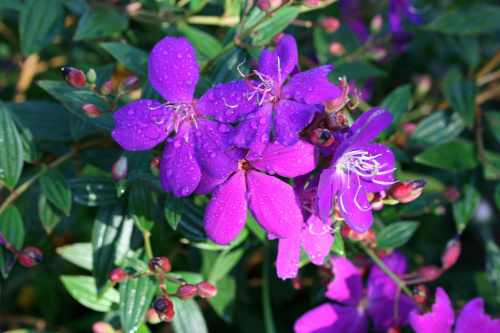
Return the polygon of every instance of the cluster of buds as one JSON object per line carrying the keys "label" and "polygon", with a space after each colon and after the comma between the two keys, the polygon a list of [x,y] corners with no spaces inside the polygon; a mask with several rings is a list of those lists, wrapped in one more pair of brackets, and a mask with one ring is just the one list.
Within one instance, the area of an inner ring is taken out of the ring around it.
{"label": "cluster of buds", "polygon": [[20,264],[26,267],[32,267],[40,263],[43,259],[43,254],[38,248],[32,247],[27,247],[21,250],[16,250],[0,231],[0,245],[2,245],[8,250],[18,256]]}
{"label": "cluster of buds", "polygon": [[375,240],[375,232],[371,229],[370,229],[363,233],[359,233],[351,229],[348,225],[344,225],[342,228],[342,233],[343,237],[347,238],[354,241],[361,241],[365,243],[368,243],[374,246],[376,245]]}

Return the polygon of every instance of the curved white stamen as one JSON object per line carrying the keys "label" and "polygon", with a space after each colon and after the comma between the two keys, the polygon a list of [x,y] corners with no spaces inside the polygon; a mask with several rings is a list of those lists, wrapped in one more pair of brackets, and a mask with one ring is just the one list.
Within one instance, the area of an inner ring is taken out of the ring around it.
{"label": "curved white stamen", "polygon": [[323,232],[319,233],[317,233],[312,230],[313,224],[310,224],[308,229],[310,233],[316,236],[321,236],[327,233],[333,233],[334,229],[333,229],[329,226],[324,225],[323,228]]}

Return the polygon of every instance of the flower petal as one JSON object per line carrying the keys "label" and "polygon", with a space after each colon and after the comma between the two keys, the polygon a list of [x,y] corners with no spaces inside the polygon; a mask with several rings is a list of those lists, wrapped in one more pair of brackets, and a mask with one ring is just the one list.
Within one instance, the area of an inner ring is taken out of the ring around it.
{"label": "flower petal", "polygon": [[205,169],[201,168],[201,175],[199,184],[195,191],[196,194],[205,195],[211,193],[216,189],[218,185],[222,184],[227,179],[220,179],[212,177]]}
{"label": "flower petal", "polygon": [[214,242],[221,245],[229,244],[239,234],[245,223],[247,214],[246,211],[247,204],[246,197],[245,174],[242,172],[237,172],[215,190],[207,206],[204,217],[204,227],[208,237]]}
{"label": "flower petal", "polygon": [[[324,224],[317,215],[311,215],[306,222],[306,227],[302,229],[302,245],[304,249],[308,255],[312,263],[316,265],[321,265],[324,263],[324,259],[329,253],[334,240],[334,236],[330,233],[324,231],[325,222]],[[317,233],[313,234],[312,232]]]}
{"label": "flower petal", "polygon": [[199,66],[196,60],[194,49],[186,39],[182,38],[165,37],[155,45],[149,57],[148,68],[149,77],[152,87],[161,94],[164,99],[170,102],[185,102],[189,103],[192,101],[195,88],[199,78]]}
{"label": "flower petal", "polygon": [[269,76],[280,85],[284,82],[287,77],[298,63],[298,55],[297,46],[294,38],[290,35],[285,35],[280,40],[275,50],[271,51],[267,48],[262,51],[259,58],[258,71],[263,74]]}
{"label": "flower petal", "polygon": [[160,162],[160,180],[163,190],[173,192],[176,198],[189,195],[196,189],[200,181],[201,174],[200,167],[196,159],[193,146],[194,136],[194,132],[189,124],[186,123],[179,128],[179,130],[173,138],[167,140],[162,158]]}
{"label": "flower petal", "polygon": [[301,254],[301,245],[300,234],[295,235],[284,239],[279,239],[278,252],[276,264],[277,268],[277,276],[283,280],[296,277],[299,269],[299,262]]}
{"label": "flower petal", "polygon": [[[395,302],[395,298],[397,290],[397,287],[394,288],[392,298],[380,298],[375,300],[369,299],[367,307],[368,312],[373,321],[374,327],[374,331],[381,332],[385,332],[391,327],[395,326],[396,324],[394,316]],[[402,327],[408,325],[409,319],[409,315],[415,308],[415,304],[410,298],[405,295],[400,295],[398,302],[398,325]],[[390,279],[389,276],[387,282]]]}
{"label": "flower petal", "polygon": [[344,306],[336,304],[325,303],[307,312],[303,315],[295,322],[294,329],[295,333],[332,333],[336,332],[351,333],[366,333],[368,330],[368,320],[364,313],[357,310],[356,306]]}
{"label": "flower petal", "polygon": [[275,105],[275,114],[273,122],[274,126],[273,132],[276,137],[277,141],[286,146],[289,146],[295,144],[299,138],[298,132],[308,125],[317,109],[313,106],[288,100],[282,100]]}
{"label": "flower petal", "polygon": [[342,89],[328,81],[327,75],[334,69],[334,65],[325,65],[299,73],[293,76],[283,89],[282,87],[281,95],[287,98],[292,98],[296,101],[308,104],[318,104],[338,98],[342,93]]}
{"label": "flower petal", "polygon": [[343,174],[343,179],[347,179],[347,185],[344,180],[338,195],[338,203],[342,216],[350,228],[359,233],[363,233],[369,229],[373,222],[373,216],[371,206],[367,198],[365,191],[358,181],[358,176],[353,173],[349,175]]}
{"label": "flower petal", "polygon": [[256,171],[251,170],[247,172],[248,196],[248,203],[251,214],[266,232],[274,235],[280,238],[286,238],[298,233],[303,222],[301,211],[296,195],[291,186],[275,177],[269,176]]}
{"label": "flower petal", "polygon": [[377,143],[378,144],[369,144],[363,149],[368,152],[369,155],[374,156],[380,155],[375,160],[379,163],[381,167],[377,171],[376,175],[370,178],[364,177],[360,177],[362,186],[365,192],[379,192],[384,190],[388,188],[393,184],[394,180],[393,172],[394,168],[394,155],[392,151],[387,147],[381,144]]}
{"label": "flower petal", "polygon": [[446,293],[442,288],[438,287],[436,291],[436,300],[432,307],[432,312],[426,313],[422,315],[419,315],[419,311],[416,307],[410,314],[410,324],[416,333],[450,333],[454,322],[454,314],[451,302]]}
{"label": "flower petal", "polygon": [[317,198],[315,203],[316,205],[316,211],[318,215],[322,221],[326,222],[329,216],[330,212],[332,208],[334,196],[335,196],[341,187],[342,183],[342,180],[339,173],[337,173],[335,168],[331,169],[325,169],[321,174],[318,186]]}
{"label": "flower petal", "polygon": [[348,137],[350,137],[350,141],[349,148],[346,150],[351,151],[361,149],[375,139],[392,121],[393,117],[391,113],[385,109],[376,107],[366,112],[359,117],[350,128],[348,132]]}
{"label": "flower petal", "polygon": [[197,102],[195,108],[198,114],[212,117],[218,121],[225,123],[233,123],[239,121],[241,117],[257,108],[256,96],[247,101],[247,94],[251,93],[252,91],[245,81],[238,81],[234,80],[229,83],[218,84],[213,88],[207,91]]}
{"label": "flower petal", "polygon": [[277,173],[278,175],[286,177],[295,177],[309,172],[315,169],[317,162],[317,157],[315,153],[315,146],[302,140],[298,141],[295,145],[287,147],[280,144],[275,140],[273,140],[267,144],[259,159],[251,162],[252,166],[260,170],[273,174]]}
{"label": "flower petal", "polygon": [[463,308],[460,314],[457,319],[454,332],[457,333],[471,333],[494,332],[500,332],[500,319],[492,320],[490,316],[484,313],[484,303],[483,299],[478,297],[468,302]]}
{"label": "flower petal", "polygon": [[332,257],[331,261],[333,268],[334,280],[328,284],[325,296],[332,300],[349,304],[356,307],[359,302],[364,296],[363,285],[361,276],[357,268],[353,265],[351,261],[345,258],[339,257]]}
{"label": "flower petal", "polygon": [[116,111],[113,116],[115,123],[115,127],[111,134],[121,147],[127,150],[144,150],[151,149],[166,138],[172,130],[172,126],[167,127],[169,115],[172,111],[168,108],[162,107],[155,109],[154,108],[160,106],[159,102],[152,100],[139,100],[123,107]]}
{"label": "flower petal", "polygon": [[222,131],[220,126],[230,126],[228,125],[220,124],[208,119],[198,119],[197,124],[198,128],[195,132],[196,140],[196,153],[197,159],[202,167],[213,177],[221,179],[227,178],[228,175],[238,169],[238,162],[220,150],[227,134]]}

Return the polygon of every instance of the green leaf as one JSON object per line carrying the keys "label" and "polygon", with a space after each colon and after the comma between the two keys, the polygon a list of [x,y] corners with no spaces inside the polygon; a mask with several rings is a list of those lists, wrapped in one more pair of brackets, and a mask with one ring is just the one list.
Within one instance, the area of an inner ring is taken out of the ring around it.
{"label": "green leaf", "polygon": [[239,261],[245,253],[245,249],[242,247],[236,249],[230,250],[225,250],[220,253],[215,262],[208,278],[208,282],[214,284],[216,283],[230,272],[233,268]]}
{"label": "green leaf", "polygon": [[179,198],[175,198],[172,192],[167,192],[166,197],[164,209],[164,214],[166,219],[168,223],[172,228],[173,230],[177,230],[177,227],[180,221],[182,214],[183,207],[184,201],[184,197]]}
{"label": "green leaf", "polygon": [[495,187],[494,197],[497,208],[500,210],[500,183],[497,183],[497,185]]}
{"label": "green leaf", "polygon": [[477,88],[475,79],[464,79],[460,72],[452,71],[446,76],[445,81],[444,94],[454,111],[455,111],[461,115],[467,125],[472,126],[474,125],[475,102]]}
{"label": "green leaf", "polygon": [[[37,150],[34,142],[32,133],[28,127],[26,127],[12,111],[13,110],[8,109],[11,118],[16,125],[17,126],[22,144],[23,154],[23,161],[30,163],[34,163],[37,159]],[[5,105],[9,108],[7,104]]]}
{"label": "green leaf", "polygon": [[[257,34],[253,41],[253,45],[268,44],[275,35],[283,31],[290,23],[293,20],[299,15],[300,9],[298,6],[290,6],[277,11],[271,20],[266,20],[260,24],[256,30]],[[263,12],[256,7],[253,7],[253,10],[258,10],[259,12]]]}
{"label": "green leaf", "polygon": [[201,242],[205,242],[207,239],[204,229],[203,224],[204,211],[198,206],[189,198],[185,198],[184,203],[183,214],[180,221],[178,225],[178,230],[188,238],[194,241]]}
{"label": "green leaf", "polygon": [[64,9],[61,0],[27,0],[21,12],[19,27],[20,31],[21,47],[24,56],[28,56],[43,49],[47,45],[51,43],[54,38],[64,29]]}
{"label": "green leaf", "polygon": [[101,43],[100,46],[102,47],[116,59],[122,63],[127,67],[139,75],[146,77],[148,76],[148,59],[149,57],[147,53],[135,47],[128,44],[113,42],[106,43]]}
{"label": "green leaf", "polygon": [[222,48],[220,42],[210,34],[203,31],[195,28],[191,26],[181,26],[177,28],[183,36],[191,43],[195,50],[204,54],[210,58],[214,58],[218,55]]}
{"label": "green leaf", "polygon": [[337,254],[343,257],[346,257],[345,247],[342,235],[340,234],[342,233],[338,233],[334,235],[334,241],[332,245],[331,250]]}
{"label": "green leaf", "polygon": [[497,302],[500,302],[500,249],[492,240],[486,241],[486,270],[489,280],[492,285],[495,292]]}
{"label": "green leaf", "polygon": [[429,148],[415,157],[415,161],[419,163],[433,167],[439,168],[454,172],[457,172],[469,169],[474,169],[477,165],[477,161],[473,146],[459,141],[452,141],[437,145]]}
{"label": "green leaf", "polygon": [[183,238],[179,240],[182,243],[188,244],[199,249],[215,251],[222,250],[226,250],[234,248],[241,244],[248,236],[249,234],[248,228],[244,227],[243,228],[238,235],[230,244],[226,245],[220,245],[215,243],[210,240],[203,242],[196,242]]}
{"label": "green leaf", "polygon": [[427,29],[449,34],[457,34],[461,35],[487,33],[500,29],[500,7],[483,3],[477,3],[472,5],[461,7],[440,16],[431,23],[427,25]]}
{"label": "green leaf", "polygon": [[95,311],[102,312],[109,312],[112,308],[113,304],[118,303],[120,299],[118,291],[112,288],[107,289],[105,293],[98,299],[94,278],[89,276],[74,276],[62,275],[60,278],[65,287],[72,297],[84,306]]}
{"label": "green leaf", "polygon": [[73,195],[73,200],[78,203],[87,206],[95,206],[108,205],[116,203],[119,201],[115,189],[115,182],[113,178],[107,177],[84,177],[78,178],[71,179],[68,183]]}
{"label": "green leaf", "polygon": [[267,234],[262,228],[251,214],[249,210],[247,210],[247,219],[245,225],[261,242],[266,243],[268,242]]}
{"label": "green leaf", "polygon": [[215,286],[218,290],[217,295],[208,299],[209,303],[218,315],[226,322],[231,323],[232,321],[235,300],[236,294],[236,282],[234,277],[230,275],[226,275],[217,282]]}
{"label": "green leaf", "polygon": [[57,248],[56,251],[59,255],[68,261],[76,265],[89,271],[92,271],[93,267],[93,260],[92,243],[74,243],[74,244],[62,246]]}
{"label": "green leaf", "polygon": [[490,131],[498,142],[500,143],[500,112],[498,111],[489,111],[485,113],[486,124],[490,130]]}
{"label": "green leaf", "polygon": [[462,189],[460,199],[452,203],[452,210],[456,225],[457,231],[461,233],[466,227],[468,223],[472,217],[481,199],[481,194],[474,185],[475,178],[471,177],[469,184],[465,184],[464,188]]}
{"label": "green leaf", "polygon": [[4,183],[6,187],[10,189],[14,188],[20,177],[23,166],[23,150],[21,137],[13,121],[10,116],[8,111],[4,104],[0,100],[0,141],[1,145],[0,154],[0,181]]}
{"label": "green leaf", "polygon": [[175,333],[208,333],[208,331],[205,320],[197,303],[192,299],[184,301],[176,298],[172,298],[172,302],[174,303],[175,314],[176,313],[172,322],[173,328]]}
{"label": "green leaf", "polygon": [[434,113],[427,117],[417,124],[415,131],[411,134],[408,140],[408,145],[413,146],[432,146],[444,142],[452,140],[458,137],[465,127],[465,123],[464,122],[458,113],[447,110],[444,110]]}
{"label": "green leaf", "polygon": [[484,173],[484,178],[487,180],[500,180],[500,154],[495,153],[487,150],[484,151],[484,156],[487,163],[483,163]]}
{"label": "green leaf", "polygon": [[21,0],[0,0],[0,8],[8,8],[18,10],[22,10],[23,6],[23,5],[21,2]]}
{"label": "green leaf", "polygon": [[475,69],[478,65],[480,61],[480,57],[479,42],[476,36],[455,36],[447,35],[446,38],[447,43],[453,48],[458,55],[466,61],[470,69]]}
{"label": "green leaf", "polygon": [[[120,283],[119,289],[120,295],[120,315],[122,326],[124,332],[134,332],[145,315],[151,304],[155,289],[155,279],[151,276],[144,277],[133,279],[127,279]],[[178,313],[178,309],[175,307],[176,317]]]}
{"label": "green leaf", "polygon": [[377,248],[381,249],[388,248],[398,248],[406,244],[413,235],[420,224],[417,222],[410,222],[406,221],[404,222],[399,222],[393,223],[387,226],[378,233],[376,237]]}
{"label": "green leaf", "polygon": [[[0,215],[0,231],[8,241],[16,250],[20,250],[23,244],[25,233],[24,225],[17,207],[8,205]],[[0,267],[2,275],[6,279],[12,267],[11,262],[17,257],[3,246],[0,246]]]}
{"label": "green leaf", "polygon": [[246,50],[241,48],[233,47],[227,52],[216,62],[214,66],[210,72],[209,77],[212,82],[228,82],[234,79],[242,79],[238,73],[237,68],[241,63],[240,69],[243,73],[247,73],[250,67],[251,63],[251,58],[249,54]]}
{"label": "green leaf", "polygon": [[128,25],[128,22],[125,16],[117,9],[104,7],[93,7],[83,15],[78,23],[77,29],[73,40],[78,40],[96,38],[108,36],[126,29]]}
{"label": "green leaf", "polygon": [[138,180],[133,183],[129,197],[129,211],[137,227],[142,231],[149,231],[153,228],[154,224],[155,205],[152,194],[145,181],[141,180]]}
{"label": "green leaf", "polygon": [[344,76],[350,79],[357,79],[369,77],[374,76],[386,76],[387,72],[384,71],[375,66],[370,63],[362,61],[355,61],[344,64],[335,67],[335,70],[328,75],[329,81],[338,84],[338,78]]}
{"label": "green leaf", "polygon": [[394,132],[397,127],[400,123],[403,116],[409,108],[410,101],[411,95],[411,88],[410,84],[406,84],[396,89],[389,94],[381,103],[381,107],[388,110],[393,116],[393,120],[386,130],[385,128],[384,134],[388,136]]}
{"label": "green leaf", "polygon": [[38,212],[42,225],[47,233],[47,234],[51,234],[53,229],[60,223],[62,219],[64,214],[49,201],[46,196],[42,193],[39,197],[38,202]]}
{"label": "green leaf", "polygon": [[53,204],[67,215],[69,215],[71,208],[71,191],[67,181],[63,174],[56,170],[52,170],[47,173],[41,175],[39,179],[39,184],[42,191]]}
{"label": "green leaf", "polygon": [[64,5],[73,13],[81,16],[85,14],[90,8],[86,1],[84,0],[64,0]]}

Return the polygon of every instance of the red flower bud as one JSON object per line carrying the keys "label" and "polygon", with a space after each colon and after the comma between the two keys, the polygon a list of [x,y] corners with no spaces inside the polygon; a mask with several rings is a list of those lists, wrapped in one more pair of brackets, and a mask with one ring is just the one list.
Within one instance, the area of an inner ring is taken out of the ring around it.
{"label": "red flower bud", "polygon": [[398,327],[391,327],[385,332],[388,333],[400,333],[402,332],[400,328]]}
{"label": "red flower bud", "polygon": [[270,9],[271,7],[271,5],[270,0],[257,0],[256,4],[259,9],[263,11],[266,11]]}
{"label": "red flower bud", "polygon": [[392,188],[392,197],[402,203],[406,203],[414,200],[419,197],[425,184],[426,184],[426,180],[412,180],[412,181],[397,183]]}
{"label": "red flower bud", "polygon": [[317,7],[319,4],[320,0],[304,0],[304,2],[303,2],[306,7],[313,8]]}
{"label": "red flower bud", "polygon": [[369,231],[363,233],[359,233],[351,229],[349,226],[345,225],[342,228],[342,234],[343,236],[352,240],[361,241],[368,239],[371,236],[369,232],[371,230],[367,230]]}
{"label": "red flower bud", "polygon": [[109,280],[113,282],[121,282],[127,277],[127,273],[121,268],[115,268],[109,275]]}
{"label": "red flower bud", "polygon": [[442,269],[436,266],[423,266],[417,270],[418,275],[420,275],[420,276],[428,281],[432,281],[438,278],[442,273]]}
{"label": "red flower bud", "polygon": [[207,282],[202,282],[197,285],[197,287],[199,296],[204,298],[208,298],[213,297],[217,295],[217,288]]}
{"label": "red flower bud", "polygon": [[170,263],[168,258],[164,257],[156,257],[151,259],[150,258],[148,265],[151,271],[157,273],[165,273],[169,271],[170,271]]}
{"label": "red flower bud", "polygon": [[121,156],[114,164],[112,168],[112,172],[113,178],[117,181],[118,181],[126,177],[127,173],[128,166],[127,159],[125,156]]}
{"label": "red flower bud", "polygon": [[310,138],[313,143],[318,145],[321,146],[327,146],[331,145],[334,141],[334,137],[333,136],[329,130],[320,128],[315,128],[310,134]]}
{"label": "red flower bud", "polygon": [[281,38],[286,34],[282,32],[280,33],[279,33],[272,38],[272,42],[274,45],[278,45],[278,44],[281,39]]}
{"label": "red flower bud", "polygon": [[160,164],[161,158],[159,157],[154,157],[152,161],[150,166],[151,168],[151,172],[157,177],[159,176]]}
{"label": "red flower bud", "polygon": [[415,287],[413,291],[413,300],[418,304],[425,304],[428,298],[429,294],[429,290],[425,285],[421,284]]}
{"label": "red flower bud", "polygon": [[69,67],[63,67],[62,70],[62,77],[65,82],[72,87],[76,88],[80,88],[85,86],[86,84],[86,77],[84,73],[82,71],[75,68]]}
{"label": "red flower bud", "polygon": [[169,312],[169,311],[173,311],[174,307],[172,301],[164,297],[157,297],[153,302],[153,307],[160,318],[161,320],[161,314],[165,314]]}
{"label": "red flower bud", "polygon": [[21,254],[19,254],[19,261],[23,266],[27,267],[31,267],[36,265],[40,262],[41,262],[43,258],[43,254],[42,253],[38,248],[32,247],[28,247],[23,250]]}
{"label": "red flower bud", "polygon": [[460,197],[461,194],[459,190],[454,187],[450,186],[446,188],[443,193],[444,198],[449,202],[453,202],[457,201]]}
{"label": "red flower bud", "polygon": [[303,279],[299,277],[298,277],[292,280],[292,286],[294,290],[300,290],[303,286]]}
{"label": "red flower bud", "polygon": [[321,24],[322,29],[329,33],[332,33],[339,29],[340,24],[340,21],[337,19],[333,17],[326,17],[324,18],[323,18],[320,24]]}
{"label": "red flower bud", "polygon": [[171,322],[173,319],[175,315],[175,311],[172,309],[173,310],[169,310],[167,313],[163,313],[159,314],[159,319],[162,321],[167,322]]}
{"label": "red flower bud", "polygon": [[330,54],[336,56],[340,56],[344,54],[346,50],[345,49],[343,45],[339,42],[334,41],[329,44],[329,50]]}
{"label": "red flower bud", "polygon": [[111,92],[113,88],[112,81],[107,81],[102,85],[101,90],[102,94],[107,95]]}
{"label": "red flower bud", "polygon": [[276,8],[280,6],[281,6],[282,2],[282,0],[270,0],[271,8]]}
{"label": "red flower bud", "polygon": [[119,88],[120,91],[125,92],[134,89],[139,84],[139,80],[137,77],[133,76],[129,76],[122,81]]}
{"label": "red flower bud", "polygon": [[445,270],[453,266],[457,261],[461,253],[461,244],[458,236],[449,241],[446,246],[446,249],[443,254],[441,258],[442,264],[442,268]]}
{"label": "red flower bud", "polygon": [[97,322],[93,324],[92,329],[94,333],[114,333],[115,331],[111,325],[109,323],[101,321],[102,322]]}
{"label": "red flower bud", "polygon": [[415,124],[410,122],[406,122],[401,125],[401,130],[406,133],[409,134],[410,134],[416,129],[416,125]]}
{"label": "red flower bud", "polygon": [[197,287],[194,285],[193,285],[190,284],[180,285],[177,291],[177,295],[180,299],[185,300],[191,299],[196,293],[197,291]]}
{"label": "red flower bud", "polygon": [[94,105],[90,103],[86,103],[84,104],[83,104],[82,108],[86,115],[90,117],[90,118],[94,118],[100,116],[102,113],[102,111],[100,110]]}

